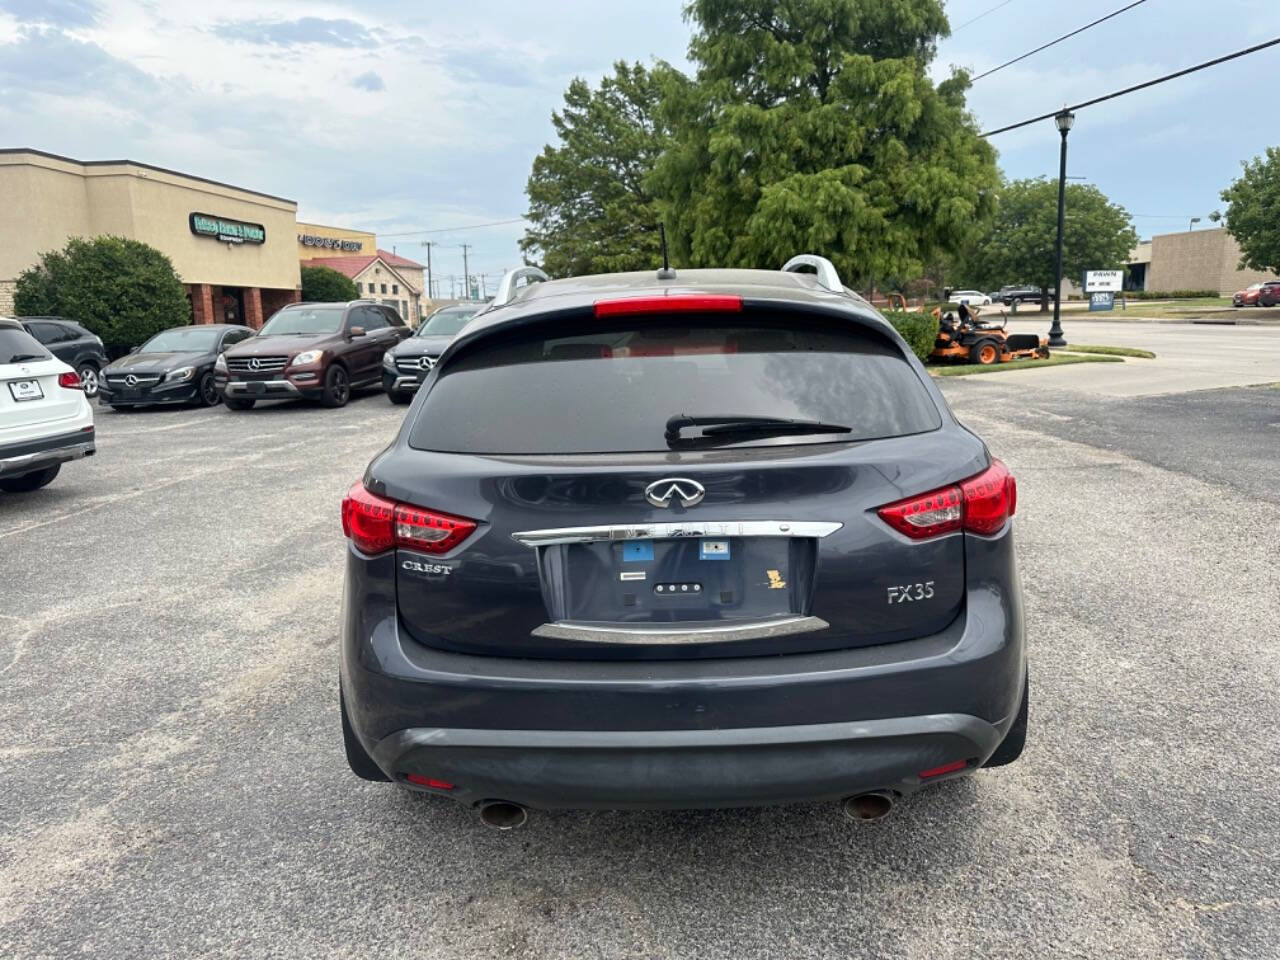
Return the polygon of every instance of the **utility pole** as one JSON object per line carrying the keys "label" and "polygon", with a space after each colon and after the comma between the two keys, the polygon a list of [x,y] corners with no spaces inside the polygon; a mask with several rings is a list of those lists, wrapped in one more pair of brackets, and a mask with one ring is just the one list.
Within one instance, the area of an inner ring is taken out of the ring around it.
{"label": "utility pole", "polygon": [[462,249],[464,258],[464,275],[465,295],[464,299],[471,300],[471,287],[468,260],[468,252],[472,245],[465,244],[460,245]]}
{"label": "utility pole", "polygon": [[424,241],[422,245],[426,247],[427,255],[427,295],[428,299],[434,299],[434,291],[432,279],[432,247],[438,244],[434,241]]}

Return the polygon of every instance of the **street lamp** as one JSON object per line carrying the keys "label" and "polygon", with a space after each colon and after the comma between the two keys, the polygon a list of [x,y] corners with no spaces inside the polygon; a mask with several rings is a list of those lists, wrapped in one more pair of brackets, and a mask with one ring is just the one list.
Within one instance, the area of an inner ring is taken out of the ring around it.
{"label": "street lamp", "polygon": [[1064,230],[1067,136],[1074,123],[1075,115],[1065,108],[1055,116],[1055,123],[1061,136],[1060,167],[1057,230],[1055,261],[1054,313],[1048,341],[1049,345],[1058,347],[1067,345],[1060,322],[1060,311],[1062,280],[1063,236]]}
{"label": "street lamp", "polygon": [[1194,230],[1194,225],[1202,220],[1200,217],[1191,217],[1189,225],[1189,231]]}

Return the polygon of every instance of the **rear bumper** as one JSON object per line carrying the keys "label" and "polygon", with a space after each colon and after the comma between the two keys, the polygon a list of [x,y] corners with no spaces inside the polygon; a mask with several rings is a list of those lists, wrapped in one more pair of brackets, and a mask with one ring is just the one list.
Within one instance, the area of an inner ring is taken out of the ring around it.
{"label": "rear bumper", "polygon": [[967,769],[940,776],[937,780],[970,772],[995,750],[1003,734],[999,726],[959,713],[813,725],[669,731],[564,731],[419,728],[401,731],[378,742],[372,754],[381,769],[399,780],[408,772],[455,784],[453,790],[427,790],[470,804],[496,798],[534,808],[603,808],[612,809],[730,807],[835,799],[879,789],[909,794],[936,779],[923,780],[918,774],[957,760],[968,760]]}
{"label": "rear bumper", "polygon": [[58,464],[92,455],[96,452],[95,433],[91,426],[84,429],[43,438],[0,446],[0,477],[20,476]]}

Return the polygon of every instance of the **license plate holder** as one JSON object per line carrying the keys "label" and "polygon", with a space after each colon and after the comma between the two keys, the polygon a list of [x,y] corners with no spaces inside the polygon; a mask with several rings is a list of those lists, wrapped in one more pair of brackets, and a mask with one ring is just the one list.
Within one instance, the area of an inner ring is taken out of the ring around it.
{"label": "license plate holder", "polygon": [[34,379],[28,380],[11,381],[8,385],[11,395],[15,402],[23,402],[44,399],[43,390],[38,380]]}

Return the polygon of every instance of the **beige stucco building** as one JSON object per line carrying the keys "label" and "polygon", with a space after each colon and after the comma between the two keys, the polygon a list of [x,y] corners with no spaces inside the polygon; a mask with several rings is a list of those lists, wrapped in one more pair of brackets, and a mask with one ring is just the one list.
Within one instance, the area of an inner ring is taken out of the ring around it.
{"label": "beige stucco building", "polygon": [[1140,289],[1163,292],[1186,290],[1215,290],[1224,295],[1228,295],[1253,283],[1276,278],[1268,273],[1239,268],[1241,252],[1236,240],[1223,227],[1153,236],[1150,241],[1140,244],[1131,255],[1129,274],[1136,281],[1141,277],[1143,282],[1133,284]]}
{"label": "beige stucco building", "polygon": [[12,312],[14,281],[22,271],[36,264],[42,253],[62,248],[70,238],[115,235],[146,242],[168,255],[191,296],[193,322],[242,322],[256,327],[282,304],[299,300],[299,242],[294,201],[131,161],[79,161],[29,149],[0,149],[0,314]]}

